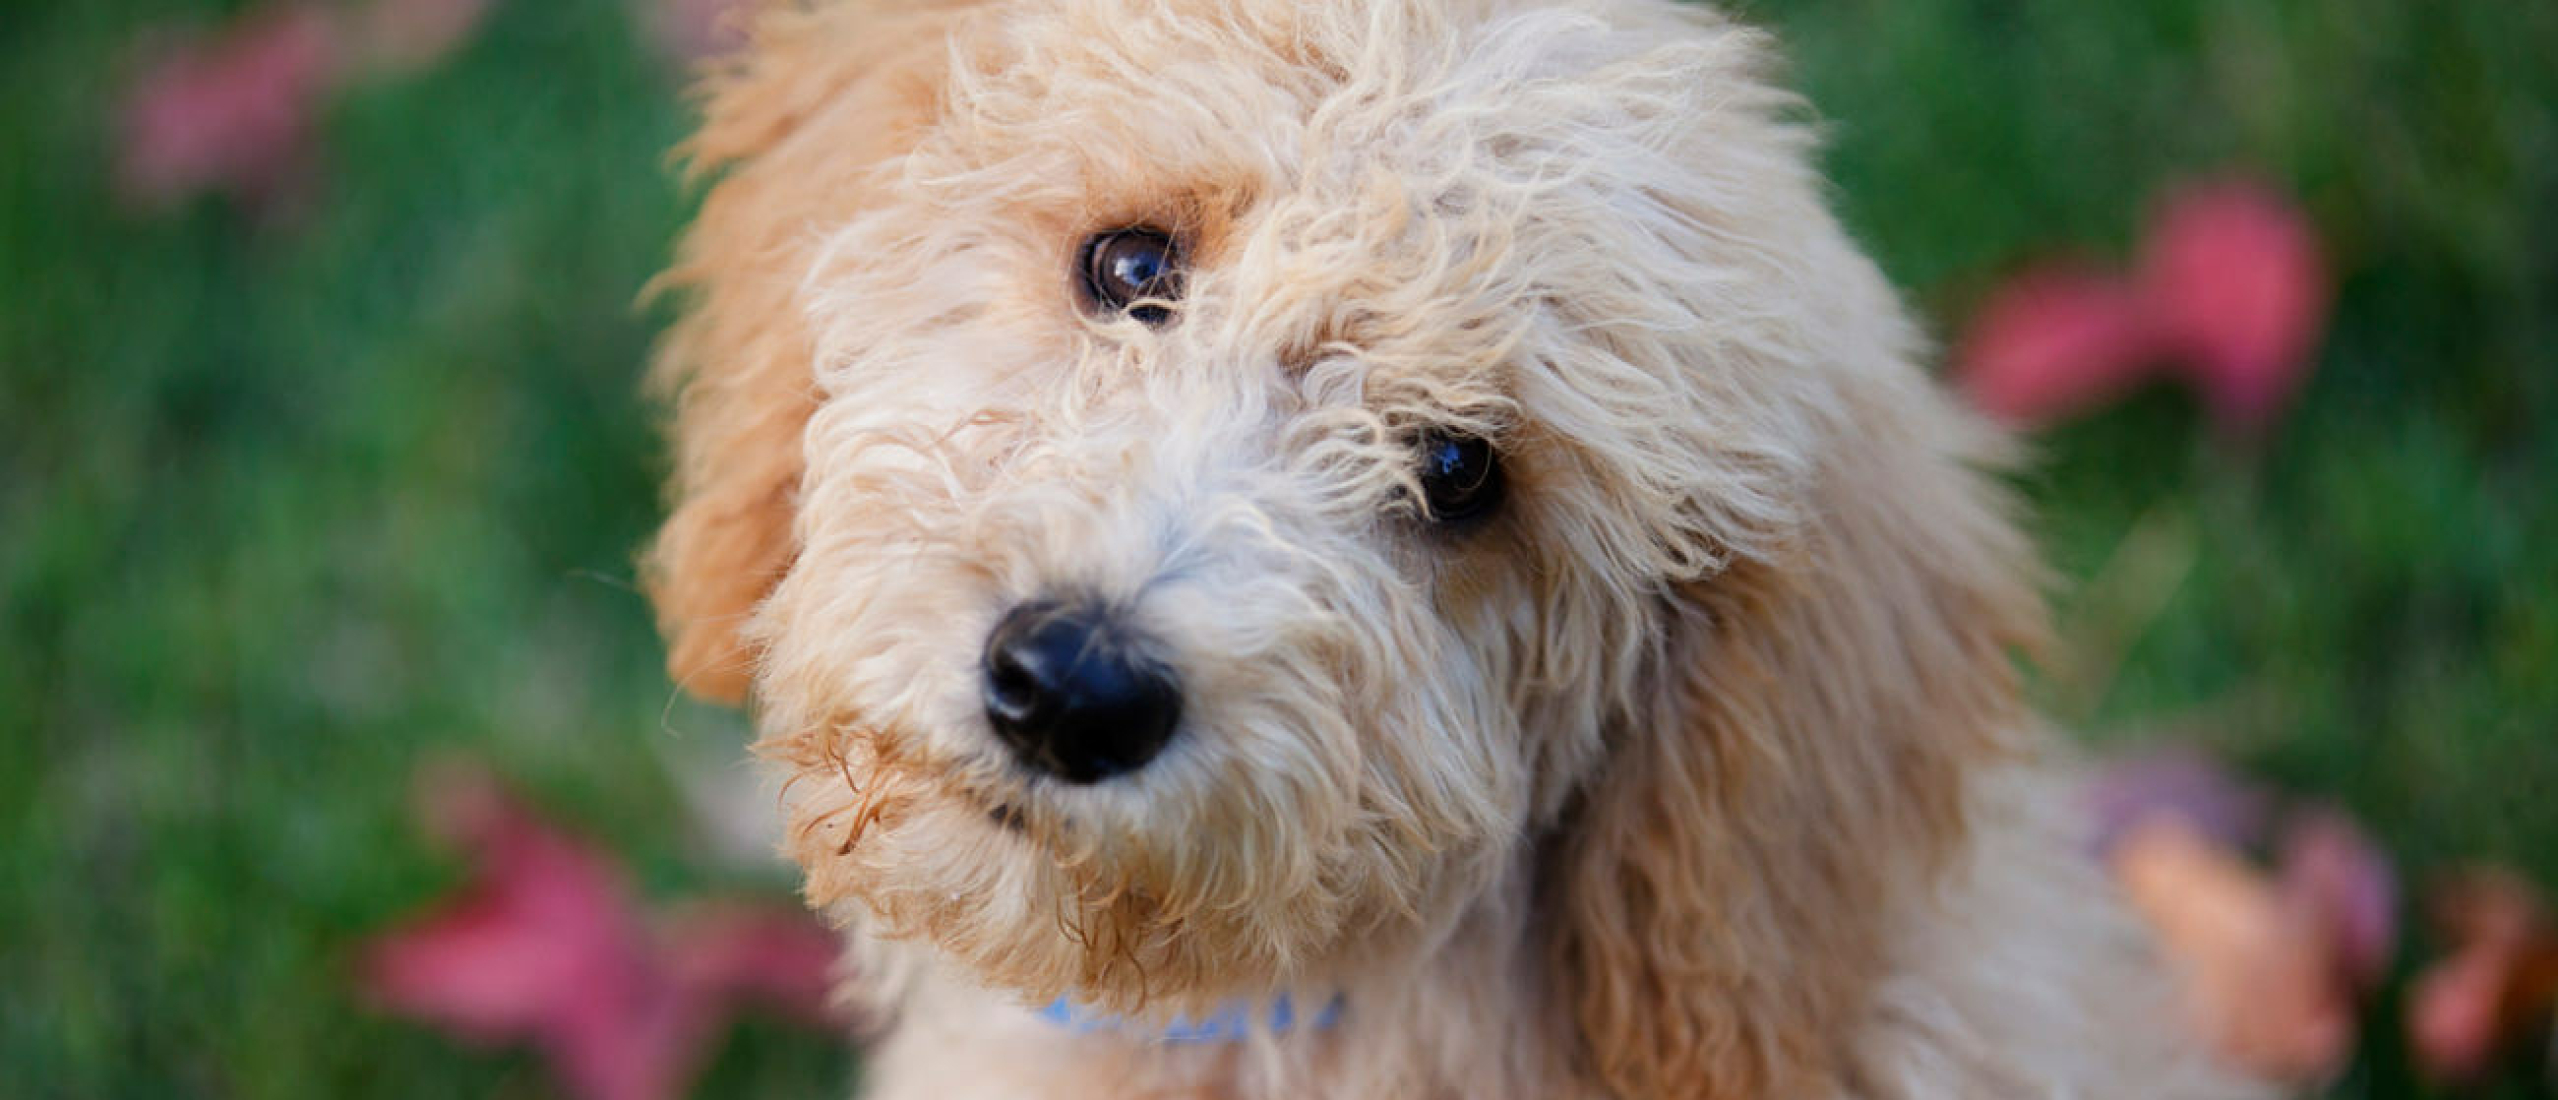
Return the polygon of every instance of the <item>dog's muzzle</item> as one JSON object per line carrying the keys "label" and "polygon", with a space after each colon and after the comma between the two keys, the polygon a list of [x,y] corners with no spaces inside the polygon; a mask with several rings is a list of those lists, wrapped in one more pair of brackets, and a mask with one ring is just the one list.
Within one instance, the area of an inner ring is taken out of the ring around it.
{"label": "dog's muzzle", "polygon": [[1148,655],[1144,637],[1119,613],[1095,602],[1038,600],[1019,605],[1006,614],[990,634],[982,659],[984,706],[992,728],[1023,763],[1074,784],[1091,783],[1143,767],[1170,741],[1180,718],[1181,692],[1172,670]]}

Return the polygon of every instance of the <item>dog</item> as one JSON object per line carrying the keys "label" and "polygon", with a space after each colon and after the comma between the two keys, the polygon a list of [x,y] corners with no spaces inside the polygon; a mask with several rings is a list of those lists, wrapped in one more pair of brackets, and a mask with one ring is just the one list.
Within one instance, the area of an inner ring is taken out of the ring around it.
{"label": "dog", "polygon": [[1777,86],[1768,38],[1712,10],[1663,0],[816,0],[761,12],[745,49],[708,76],[689,160],[713,180],[664,280],[683,300],[655,377],[672,404],[671,512],[644,566],[678,682],[707,699],[751,702],[809,899],[847,929],[850,996],[886,1024],[863,1085],[871,1097],[2176,1098],[2251,1094],[2195,1053],[2146,939],[2084,857],[2015,663],[2043,635],[2042,576],[1996,476],[2010,448],[1929,380],[1922,334],[1826,206],[1804,104]]}

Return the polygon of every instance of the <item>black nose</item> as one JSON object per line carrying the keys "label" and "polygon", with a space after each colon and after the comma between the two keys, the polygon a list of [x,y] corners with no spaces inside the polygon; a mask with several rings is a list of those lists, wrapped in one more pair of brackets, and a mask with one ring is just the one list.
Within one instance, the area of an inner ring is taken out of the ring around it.
{"label": "black nose", "polygon": [[1147,656],[1137,635],[1108,610],[1087,604],[1037,601],[1017,606],[1002,619],[990,635],[983,658],[985,708],[993,728],[1023,761],[1073,783],[1090,783],[1140,767],[1155,756],[1172,735],[1179,718],[1181,695],[1172,671]]}

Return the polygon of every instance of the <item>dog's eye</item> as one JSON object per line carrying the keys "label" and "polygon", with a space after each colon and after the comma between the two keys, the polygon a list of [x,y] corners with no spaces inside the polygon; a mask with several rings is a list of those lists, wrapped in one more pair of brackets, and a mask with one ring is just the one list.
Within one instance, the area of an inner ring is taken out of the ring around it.
{"label": "dog's eye", "polygon": [[1426,516],[1431,522],[1444,526],[1457,526],[1488,517],[1504,498],[1504,480],[1497,452],[1482,438],[1466,433],[1435,430],[1422,434],[1419,448],[1421,465],[1419,476]]}
{"label": "dog's eye", "polygon": [[1149,326],[1161,325],[1172,316],[1166,304],[1178,300],[1182,290],[1179,246],[1170,235],[1151,227],[1131,227],[1095,234],[1084,243],[1078,265],[1082,286],[1091,309],[1107,314],[1123,313]]}

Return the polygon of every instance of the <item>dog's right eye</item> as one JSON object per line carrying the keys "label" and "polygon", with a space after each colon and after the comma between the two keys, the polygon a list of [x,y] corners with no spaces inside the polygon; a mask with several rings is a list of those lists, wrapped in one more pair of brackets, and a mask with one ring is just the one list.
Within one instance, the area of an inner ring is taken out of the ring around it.
{"label": "dog's right eye", "polygon": [[1102,314],[1124,314],[1152,327],[1163,324],[1172,316],[1167,304],[1178,300],[1182,290],[1179,245],[1170,235],[1149,227],[1128,227],[1092,235],[1083,245],[1078,264],[1080,279],[1089,309]]}
{"label": "dog's right eye", "polygon": [[1489,517],[1503,500],[1505,483],[1497,451],[1482,437],[1458,432],[1435,430],[1424,433],[1419,440],[1419,479],[1427,519],[1444,528],[1463,528]]}

